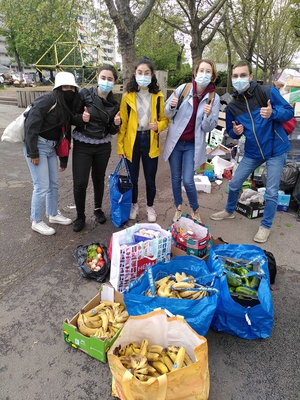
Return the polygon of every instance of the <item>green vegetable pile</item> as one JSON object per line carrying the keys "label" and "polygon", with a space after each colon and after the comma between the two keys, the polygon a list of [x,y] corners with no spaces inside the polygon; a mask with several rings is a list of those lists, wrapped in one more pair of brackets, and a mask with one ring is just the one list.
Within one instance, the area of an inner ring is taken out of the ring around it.
{"label": "green vegetable pile", "polygon": [[90,259],[97,259],[98,257],[97,249],[98,245],[96,244],[91,244],[93,245],[89,245],[87,249],[87,262]]}
{"label": "green vegetable pile", "polygon": [[226,260],[224,264],[225,271],[229,289],[230,293],[237,293],[242,295],[249,296],[258,297],[258,293],[257,291],[259,286],[260,280],[259,275],[254,275],[248,276],[249,273],[253,271],[253,267],[251,264],[235,263],[234,264],[230,261]]}

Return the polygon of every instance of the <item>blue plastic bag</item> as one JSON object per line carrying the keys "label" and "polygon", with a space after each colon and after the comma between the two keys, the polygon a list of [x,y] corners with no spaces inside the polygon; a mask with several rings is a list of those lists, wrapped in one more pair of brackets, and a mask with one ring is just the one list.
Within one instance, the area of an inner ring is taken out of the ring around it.
{"label": "blue plastic bag", "polygon": [[[274,320],[274,312],[270,287],[270,281],[267,257],[262,249],[253,245],[239,244],[225,244],[211,247],[207,265],[211,273],[217,273],[216,286],[220,292],[219,302],[211,325],[214,330],[228,333],[246,339],[268,338],[272,331]],[[260,283],[258,289],[258,299],[248,299],[248,307],[244,304],[240,304],[234,300],[229,291],[226,273],[224,269],[224,263],[227,258],[236,261],[249,261],[253,264],[259,262],[258,267],[260,278]]]}
{"label": "blue plastic bag", "polygon": [[[160,262],[152,267],[147,268],[143,274],[131,283],[123,294],[126,308],[130,316],[146,314],[157,308],[162,308],[174,315],[179,315],[183,316],[189,325],[200,335],[205,336],[209,328],[218,303],[219,291],[214,287],[215,275],[209,273],[206,263],[202,260],[192,256],[177,256],[167,263]],[[149,297],[144,295],[149,288],[153,278],[155,280],[171,274],[175,274],[175,272],[184,272],[188,275],[192,275],[199,284],[208,286],[209,296],[204,297],[199,300],[192,300],[172,298],[157,297]]]}
{"label": "blue plastic bag", "polygon": [[[110,210],[110,214],[111,220],[116,227],[122,226],[129,219],[132,202],[132,185],[130,175],[128,168],[127,162],[125,158],[121,158],[113,174],[110,174],[109,179]],[[129,184],[127,182],[126,188],[122,188],[120,181],[121,181],[120,177],[124,177],[124,175],[120,175],[119,172],[122,166],[123,162],[124,162],[127,174],[127,180]]]}

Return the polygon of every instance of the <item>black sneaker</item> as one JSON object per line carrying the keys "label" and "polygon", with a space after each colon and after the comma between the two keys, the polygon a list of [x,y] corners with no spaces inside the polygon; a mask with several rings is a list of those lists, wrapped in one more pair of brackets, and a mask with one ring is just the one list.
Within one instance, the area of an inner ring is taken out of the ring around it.
{"label": "black sneaker", "polygon": [[74,232],[78,232],[82,230],[84,228],[85,224],[85,220],[83,219],[77,218],[73,223],[73,230]]}
{"label": "black sneaker", "polygon": [[94,210],[94,214],[96,218],[96,219],[100,224],[104,224],[106,221],[106,217],[104,213],[101,209],[96,209],[98,210]]}

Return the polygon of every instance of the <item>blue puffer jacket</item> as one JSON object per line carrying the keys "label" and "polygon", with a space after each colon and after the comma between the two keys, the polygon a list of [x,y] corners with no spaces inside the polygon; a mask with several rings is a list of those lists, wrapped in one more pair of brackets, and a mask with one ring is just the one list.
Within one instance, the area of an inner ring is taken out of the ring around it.
{"label": "blue puffer jacket", "polygon": [[233,132],[233,120],[244,126],[244,134],[246,138],[245,145],[245,151],[244,155],[249,158],[261,158],[265,160],[271,157],[278,156],[286,152],[290,149],[290,143],[281,123],[290,120],[294,115],[294,109],[281,95],[277,88],[270,86],[260,86],[265,93],[267,98],[271,100],[271,105],[273,110],[270,118],[266,119],[260,116],[261,105],[255,95],[254,90],[258,83],[252,81],[248,90],[242,93],[234,92],[232,96],[233,98],[226,108],[226,129],[229,135],[234,139],[240,139],[240,137]]}

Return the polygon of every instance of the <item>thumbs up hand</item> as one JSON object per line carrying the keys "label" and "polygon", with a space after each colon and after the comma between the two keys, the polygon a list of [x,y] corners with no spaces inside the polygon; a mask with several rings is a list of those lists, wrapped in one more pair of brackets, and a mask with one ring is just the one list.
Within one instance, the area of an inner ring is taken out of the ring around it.
{"label": "thumbs up hand", "polygon": [[273,110],[272,107],[270,100],[270,98],[267,103],[267,107],[263,107],[260,109],[260,113],[261,117],[266,119],[270,118],[271,115]]}
{"label": "thumbs up hand", "polygon": [[173,96],[170,102],[170,104],[171,108],[175,108],[177,106],[178,102],[178,98],[176,94],[176,90],[173,90]]}
{"label": "thumbs up hand", "polygon": [[117,127],[118,126],[121,124],[120,111],[115,115],[114,119],[114,123]]}
{"label": "thumbs up hand", "polygon": [[86,106],[84,108],[84,113],[83,111],[82,117],[83,121],[87,123],[87,121],[88,123],[90,119],[90,115]]}
{"label": "thumbs up hand", "polygon": [[150,121],[149,126],[150,129],[155,131],[156,133],[158,130],[158,126],[156,117],[154,117],[154,122],[151,123]]}
{"label": "thumbs up hand", "polygon": [[236,135],[240,135],[239,136],[243,134],[244,130],[244,129],[243,125],[240,124],[236,121],[232,121],[233,127],[233,131]]}

